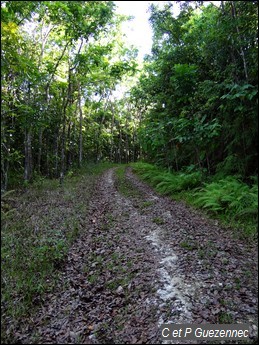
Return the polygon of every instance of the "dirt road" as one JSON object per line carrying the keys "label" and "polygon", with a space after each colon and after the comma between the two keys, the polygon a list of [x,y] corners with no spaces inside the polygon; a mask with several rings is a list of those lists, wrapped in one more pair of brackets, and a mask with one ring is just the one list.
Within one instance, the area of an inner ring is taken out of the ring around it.
{"label": "dirt road", "polygon": [[163,323],[251,323],[251,341],[257,335],[257,252],[255,247],[232,237],[230,232],[217,226],[214,221],[208,220],[198,212],[191,209],[183,204],[158,195],[149,187],[138,180],[128,167],[124,184],[124,194],[120,192],[122,186],[121,181],[117,181],[115,169],[106,170],[95,186],[95,194],[90,204],[89,215],[83,236],[75,242],[69,253],[67,263],[62,273],[62,288],[47,296],[44,303],[35,317],[23,326],[17,337],[20,343],[66,344],[70,343],[146,343],[151,344],[162,343],[158,327]]}

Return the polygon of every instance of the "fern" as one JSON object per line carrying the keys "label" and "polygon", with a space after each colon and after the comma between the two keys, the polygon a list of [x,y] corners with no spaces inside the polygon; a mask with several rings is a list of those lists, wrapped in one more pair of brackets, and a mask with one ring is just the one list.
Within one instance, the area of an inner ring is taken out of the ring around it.
{"label": "fern", "polygon": [[223,215],[227,221],[235,221],[239,224],[248,224],[256,232],[256,222],[258,218],[258,185],[256,176],[251,178],[254,183],[251,187],[240,181],[240,176],[227,176],[223,178],[218,174],[214,176],[212,182],[202,183],[203,176],[200,171],[192,172],[174,172],[170,173],[153,165],[145,163],[134,163],[133,170],[137,172],[142,178],[150,183],[159,193],[172,196],[183,191],[191,190],[192,200],[192,204],[202,208],[215,215]]}
{"label": "fern", "polygon": [[174,181],[162,181],[156,186],[156,190],[161,193],[167,195],[169,195],[176,191],[177,191],[177,185],[174,185],[176,184],[172,182]]}
{"label": "fern", "polygon": [[191,189],[200,185],[202,180],[202,176],[201,172],[193,172],[195,173],[187,174],[180,174],[181,182],[181,188],[182,190]]}
{"label": "fern", "polygon": [[258,216],[258,188],[257,177],[250,178],[254,185],[250,186],[240,181],[240,176],[227,176],[223,178],[218,174],[213,177],[213,181],[209,183],[202,183],[203,176],[201,172],[197,172],[187,173],[187,171],[177,172],[170,173],[150,164],[142,163],[138,164],[133,164],[133,168],[143,179],[147,181],[160,193],[166,195],[174,196],[182,191],[191,190],[192,204],[202,208],[215,216],[219,215],[229,222],[235,221],[235,223],[247,225],[251,227],[251,233],[255,233]]}
{"label": "fern", "polygon": [[6,199],[9,195],[15,192],[15,190],[10,190],[5,192],[1,195],[1,199],[3,200]]}
{"label": "fern", "polygon": [[234,219],[237,218],[241,219],[244,216],[252,218],[258,218],[258,185],[253,185],[250,189],[248,185],[241,182],[234,177],[230,176],[215,182],[209,183],[205,185],[205,187],[195,192],[193,196],[197,197],[195,204],[204,208],[212,212],[227,214]]}
{"label": "fern", "polygon": [[133,166],[133,170],[139,174],[143,179],[151,183],[155,187],[157,191],[163,194],[169,195],[180,192],[184,190],[191,189],[201,185],[202,176],[201,172],[185,173],[183,172],[179,173],[173,172],[175,173],[168,172],[146,163],[134,163]]}
{"label": "fern", "polygon": [[258,218],[258,210],[254,208],[247,208],[243,210],[242,210],[235,215],[234,218],[235,219],[239,219],[245,216],[247,217],[254,218],[257,222]]}

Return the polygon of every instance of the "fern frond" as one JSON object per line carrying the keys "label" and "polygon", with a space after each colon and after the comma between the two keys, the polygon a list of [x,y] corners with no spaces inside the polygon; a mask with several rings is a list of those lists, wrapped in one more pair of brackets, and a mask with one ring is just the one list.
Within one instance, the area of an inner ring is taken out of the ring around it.
{"label": "fern frond", "polygon": [[5,192],[1,195],[1,199],[3,200],[7,198],[5,197],[7,197],[14,192],[16,191],[14,190],[10,190],[6,192]]}

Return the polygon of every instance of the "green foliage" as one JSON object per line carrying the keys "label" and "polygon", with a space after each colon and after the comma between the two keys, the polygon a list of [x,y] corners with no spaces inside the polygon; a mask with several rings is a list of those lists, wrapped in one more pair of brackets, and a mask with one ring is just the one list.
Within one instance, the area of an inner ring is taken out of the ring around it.
{"label": "green foliage", "polygon": [[155,187],[156,190],[162,194],[174,196],[174,193],[178,193],[185,190],[189,190],[201,185],[202,179],[202,173],[198,171],[188,174],[183,172],[175,173],[177,172],[171,173],[167,172],[156,167],[150,164],[144,163],[136,163],[131,166],[133,166],[133,170],[139,174],[144,180],[148,181],[151,185]]}
{"label": "green foliage", "polygon": [[233,316],[230,314],[226,312],[220,312],[218,316],[218,320],[220,324],[233,324],[234,320],[233,322]]}
{"label": "green foliage", "polygon": [[[44,231],[39,239],[25,221],[19,219],[19,223],[15,221],[13,216],[12,219],[6,220],[8,228],[4,223],[2,237],[2,254],[1,252],[3,281],[2,290],[2,297],[7,307],[6,312],[13,317],[18,317],[27,312],[37,298],[44,292],[53,287],[47,283],[47,278],[54,275],[54,269],[59,267],[62,263],[66,255],[68,247],[64,239],[61,238],[59,233]],[[11,302],[12,296],[20,296],[20,303],[13,306]]]}
{"label": "green foliage", "polygon": [[221,98],[222,99],[236,100],[237,99],[245,100],[246,99],[250,101],[257,95],[258,91],[255,86],[254,86],[250,84],[246,84],[242,85],[235,84],[233,85],[227,85],[227,88],[231,90],[229,92],[228,94],[224,94]]}
{"label": "green foliage", "polygon": [[196,243],[188,242],[189,241],[184,241],[180,243],[180,247],[184,248],[185,249],[190,251],[198,249],[198,247]]}
{"label": "green foliage", "polygon": [[[232,2],[228,1],[216,6],[206,3],[199,7],[199,11],[195,10],[189,1],[185,3],[176,19],[173,15],[172,4],[165,4],[163,9],[151,5],[151,20],[154,36],[152,53],[146,60],[143,73],[137,86],[133,88],[132,93],[137,109],[141,109],[143,115],[139,135],[145,158],[157,164],[179,171],[185,166],[193,165],[206,170],[210,175],[222,169],[222,175],[239,173],[245,178],[257,173],[258,119],[256,97],[258,93],[257,71],[258,67],[258,42],[256,38],[258,22],[258,9],[255,2]],[[230,161],[234,163],[232,169]]]}
{"label": "green foliage", "polygon": [[191,189],[201,184],[201,173],[197,172],[190,174],[181,173],[177,174],[165,173],[157,176],[156,178],[152,179],[152,182],[157,183],[156,188],[157,191],[163,194],[169,195],[173,195],[173,193]]}
{"label": "green foliage", "polygon": [[258,219],[258,185],[254,185],[251,187],[241,182],[236,178],[232,176],[229,176],[216,182],[208,183],[195,194],[196,199],[195,204],[202,207],[215,214],[224,214],[233,219],[240,220],[242,224],[245,222],[255,224]]}
{"label": "green foliage", "polygon": [[[91,160],[95,156],[97,161],[110,159],[112,161],[128,161],[132,155],[137,156],[137,147],[131,143],[133,129],[132,116],[125,114],[124,105],[111,99],[111,94],[125,76],[133,76],[136,71],[136,51],[127,47],[121,39],[120,26],[128,18],[124,16],[116,16],[113,2],[52,1],[34,2],[7,1],[2,4],[2,56],[2,122],[1,131],[2,189],[6,189],[9,184],[9,177],[21,178],[14,171],[24,169],[24,179],[31,182],[34,178],[40,184],[38,176],[56,177],[64,175],[76,163],[81,166],[83,159]],[[119,144],[121,150],[116,150]]]}
{"label": "green foliage", "polygon": [[245,176],[246,166],[246,160],[242,159],[237,155],[228,155],[223,161],[217,164],[216,169],[216,175],[220,177],[231,175],[231,174],[241,176]]}
{"label": "green foliage", "polygon": [[186,167],[182,172],[168,172],[151,164],[138,162],[132,165],[133,170],[144,180],[154,187],[160,193],[164,195],[168,195],[176,199],[183,199],[190,204],[203,209],[207,211],[209,215],[216,217],[220,217],[223,222],[229,224],[235,228],[239,228],[240,235],[250,236],[254,236],[257,230],[258,212],[258,182],[256,178],[252,178],[253,184],[250,186],[234,176],[228,176],[223,178],[218,174],[213,177],[207,177],[200,171],[195,171],[195,166]]}
{"label": "green foliage", "polygon": [[159,217],[156,217],[151,220],[158,225],[161,225],[165,223],[163,219]]}

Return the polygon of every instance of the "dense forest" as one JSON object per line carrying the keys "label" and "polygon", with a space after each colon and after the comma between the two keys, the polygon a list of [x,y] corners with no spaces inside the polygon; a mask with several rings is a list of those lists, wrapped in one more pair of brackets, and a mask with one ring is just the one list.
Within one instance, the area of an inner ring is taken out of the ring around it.
{"label": "dense forest", "polygon": [[[29,182],[37,175],[62,178],[72,165],[81,165],[83,160],[126,162],[144,159],[176,171],[187,168],[191,171],[199,169],[209,174],[220,172],[226,175],[236,174],[246,181],[257,173],[257,72],[258,62],[257,15],[258,9],[256,1],[222,1],[219,6],[206,2],[182,2],[180,14],[175,18],[172,13],[176,2],[170,2],[161,9],[152,4],[150,11],[150,21],[153,31],[152,55],[146,57],[143,70],[137,66],[135,48],[125,46],[119,28],[126,17],[115,15],[113,2],[106,1],[2,1],[2,64],[1,189],[6,190],[10,181],[21,179]],[[117,85],[134,74],[137,80],[136,85],[129,90],[123,99],[118,100],[112,95]]]}
{"label": "dense forest", "polygon": [[16,179],[23,169],[24,181],[31,181],[36,174],[42,174],[51,177],[63,177],[66,171],[74,164],[80,165],[83,159],[108,159],[120,161],[127,159],[123,153],[126,145],[133,145],[130,136],[134,131],[134,126],[124,104],[111,100],[111,94],[124,75],[132,75],[136,69],[135,51],[125,47],[122,42],[118,28],[120,24],[126,18],[115,16],[113,3],[104,1],[89,2],[81,1],[56,1],[26,2],[8,1],[2,3],[2,190],[7,188],[9,177],[16,175]]}
{"label": "dense forest", "polygon": [[172,17],[172,4],[167,5],[162,11],[152,7],[150,20],[154,31],[154,39],[152,55],[147,58],[147,64],[137,87],[132,90],[132,95],[144,114],[140,132],[141,143],[148,159],[176,170],[180,170],[185,166],[194,166],[213,174],[220,170],[227,174],[241,174],[243,178],[257,173],[257,63],[257,2],[247,2],[225,1],[218,8],[212,4],[205,7],[197,5],[197,10],[186,4],[177,18]]}

